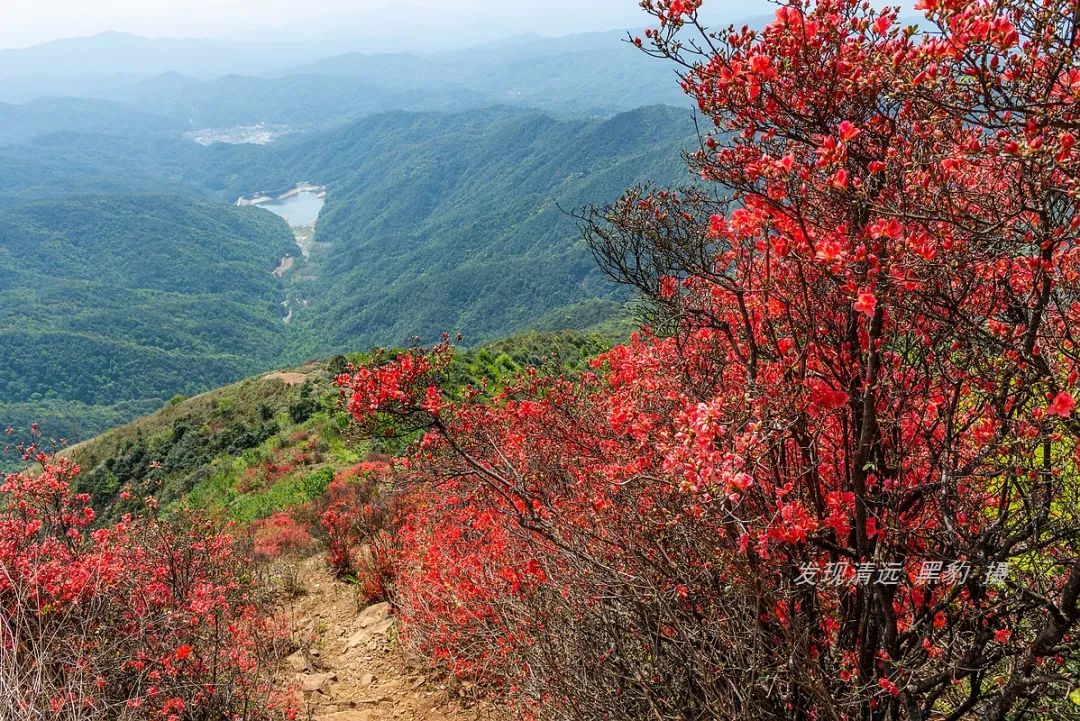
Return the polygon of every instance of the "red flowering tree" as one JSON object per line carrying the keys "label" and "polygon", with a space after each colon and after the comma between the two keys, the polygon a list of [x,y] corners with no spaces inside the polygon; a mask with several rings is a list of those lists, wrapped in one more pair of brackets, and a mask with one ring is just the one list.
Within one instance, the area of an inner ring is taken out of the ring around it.
{"label": "red flowering tree", "polygon": [[42,472],[8,474],[0,488],[0,719],[72,721],[110,719],[169,721],[212,718],[259,721],[296,716],[290,698],[273,684],[281,642],[289,633],[276,625],[269,601],[247,579],[246,560],[235,553],[233,539],[191,516],[170,521],[127,517],[115,525],[95,527],[89,496],[71,491],[78,468],[65,459],[53,461],[41,454]]}
{"label": "red flowering tree", "polygon": [[420,649],[456,670],[499,684],[539,715],[580,719],[1065,719],[1080,711],[1066,696],[1080,683],[1080,509],[1077,322],[1080,318],[1079,214],[1080,8],[1075,0],[922,0],[924,29],[898,27],[898,11],[851,0],[785,1],[768,27],[709,33],[699,23],[699,2],[645,1],[658,24],[639,44],[683,68],[684,87],[715,126],[689,161],[704,185],[673,191],[638,189],[588,219],[588,241],[605,270],[652,302],[651,328],[597,361],[596,374],[566,381],[529,375],[493,399],[476,392],[453,404],[438,392],[449,350],[408,354],[342,378],[357,418],[427,431],[410,466],[430,489],[409,518],[399,556],[397,600],[406,629]]}

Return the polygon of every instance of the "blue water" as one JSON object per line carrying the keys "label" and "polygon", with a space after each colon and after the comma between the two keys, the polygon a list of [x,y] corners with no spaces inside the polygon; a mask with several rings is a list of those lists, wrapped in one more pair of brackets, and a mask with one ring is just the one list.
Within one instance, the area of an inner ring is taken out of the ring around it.
{"label": "blue water", "polygon": [[325,203],[325,199],[318,197],[318,192],[304,191],[290,197],[283,199],[260,204],[259,207],[267,209],[283,218],[293,227],[299,227],[313,225],[317,219]]}

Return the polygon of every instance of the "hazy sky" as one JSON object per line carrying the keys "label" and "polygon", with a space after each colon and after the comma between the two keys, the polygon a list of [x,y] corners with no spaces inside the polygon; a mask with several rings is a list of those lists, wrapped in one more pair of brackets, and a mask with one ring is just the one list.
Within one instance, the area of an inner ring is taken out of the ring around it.
{"label": "hazy sky", "polygon": [[[282,30],[295,27],[299,33],[321,25],[334,16],[363,16],[371,13],[372,23],[415,17],[417,10],[403,11],[394,8],[396,0],[0,0],[0,48],[25,46],[56,39],[116,30],[145,35],[178,37],[281,38]],[[629,26],[644,17],[635,0],[401,0],[409,5],[430,7],[430,16],[480,22],[493,14],[499,23],[520,31],[525,29],[551,34],[578,30],[585,31]],[[766,0],[705,0],[710,10],[723,10],[735,18],[770,11]]]}

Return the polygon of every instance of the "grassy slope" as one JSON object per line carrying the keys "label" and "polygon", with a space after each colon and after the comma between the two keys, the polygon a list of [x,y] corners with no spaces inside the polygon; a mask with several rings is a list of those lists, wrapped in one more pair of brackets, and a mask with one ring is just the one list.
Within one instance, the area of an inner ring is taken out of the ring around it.
{"label": "grassy slope", "polygon": [[[114,513],[125,508],[117,493],[127,485],[151,489],[165,505],[186,501],[231,520],[249,521],[321,496],[335,472],[357,463],[370,454],[400,450],[397,442],[370,443],[350,437],[348,416],[343,412],[331,379],[346,366],[347,359],[341,356],[285,371],[261,375],[187,399],[177,398],[159,411],[66,450],[84,469],[79,481],[99,508]],[[592,332],[566,331],[524,334],[458,353],[448,384],[452,390],[484,377],[495,383],[513,376],[525,366],[551,366],[569,370],[582,369],[589,359],[612,345],[621,329],[609,325]]]}

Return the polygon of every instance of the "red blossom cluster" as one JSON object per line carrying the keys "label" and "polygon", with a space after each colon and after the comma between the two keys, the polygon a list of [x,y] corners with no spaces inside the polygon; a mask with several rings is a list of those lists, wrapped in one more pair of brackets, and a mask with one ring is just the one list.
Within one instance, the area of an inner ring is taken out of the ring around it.
{"label": "red blossom cluster", "polygon": [[[1080,674],[1080,422],[1074,405],[1080,385],[1080,150],[1079,17],[1075,0],[923,0],[929,32],[898,26],[898,9],[876,10],[860,0],[788,0],[765,29],[705,33],[684,18],[698,3],[645,2],[661,26],[647,33],[649,52],[680,64],[685,89],[715,126],[690,162],[706,188],[631,191],[617,204],[586,218],[591,249],[610,274],[639,290],[652,306],[652,326],[598,360],[592,373],[570,381],[527,375],[493,399],[474,393],[452,403],[438,390],[450,363],[448,346],[381,358],[338,379],[349,394],[349,409],[371,432],[422,430],[408,469],[422,484],[404,521],[395,552],[393,597],[407,636],[422,651],[456,671],[491,683],[541,717],[584,719],[1065,719],[1076,713],[1065,697]],[[799,568],[870,564],[901,568],[897,584],[796,585]],[[960,584],[920,580],[917,571],[926,560],[962,561],[977,571]],[[1014,570],[1003,582],[983,583],[981,572],[1003,562]]]}
{"label": "red blossom cluster", "polygon": [[326,536],[327,563],[338,577],[356,579],[362,602],[372,603],[384,600],[386,596],[386,585],[391,573],[386,549],[390,538],[390,528],[395,513],[388,503],[387,488],[391,467],[386,461],[364,461],[337,474],[319,503],[325,508],[318,519]]}
{"label": "red blossom cluster", "polygon": [[245,560],[236,554],[233,539],[194,517],[165,520],[126,517],[115,525],[96,527],[88,496],[70,490],[78,468],[65,459],[52,460],[41,455],[42,471],[9,474],[0,488],[0,718],[85,720],[110,718],[164,721],[217,718],[257,721],[296,717],[292,699],[275,688],[272,676],[286,630],[280,627],[258,589],[245,580]]}
{"label": "red blossom cluster", "polygon": [[267,518],[255,521],[251,525],[255,557],[261,560],[270,561],[279,559],[285,556],[297,556],[313,546],[314,540],[308,530],[294,518],[290,512],[279,511]]}

